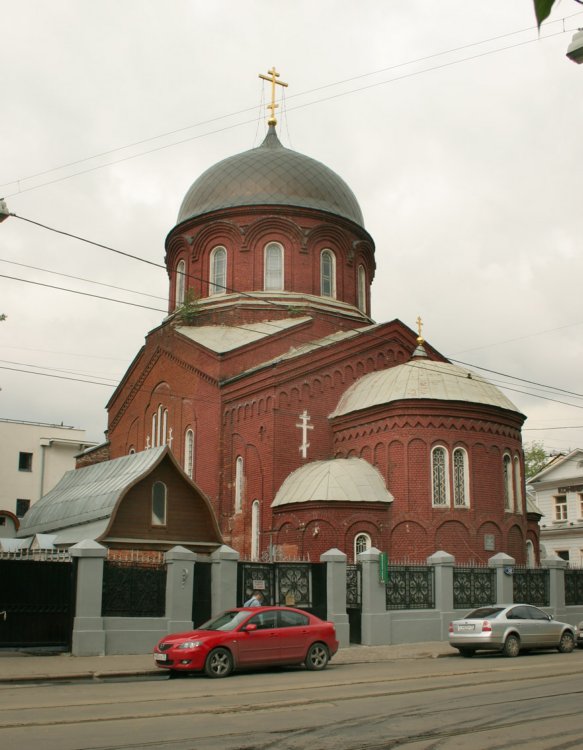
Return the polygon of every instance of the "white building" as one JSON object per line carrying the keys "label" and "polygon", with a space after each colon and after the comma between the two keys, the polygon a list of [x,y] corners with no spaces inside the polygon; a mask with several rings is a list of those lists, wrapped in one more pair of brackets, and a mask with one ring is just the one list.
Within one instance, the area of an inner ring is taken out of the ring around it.
{"label": "white building", "polygon": [[529,480],[530,489],[535,493],[536,503],[543,515],[540,521],[541,532],[540,539],[547,556],[557,555],[576,567],[583,566],[583,449],[576,449],[566,455],[559,456],[546,465],[541,471]]}
{"label": "white building", "polygon": [[86,448],[96,444],[85,440],[85,430],[66,426],[4,419],[0,419],[0,510],[7,510],[21,518],[32,504],[54,487],[66,471],[75,468],[75,455]]}

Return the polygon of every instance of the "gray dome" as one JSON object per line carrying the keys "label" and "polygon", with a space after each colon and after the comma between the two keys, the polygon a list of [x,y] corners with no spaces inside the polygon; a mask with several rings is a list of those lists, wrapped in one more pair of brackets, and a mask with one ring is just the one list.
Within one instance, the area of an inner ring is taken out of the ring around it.
{"label": "gray dome", "polygon": [[387,490],[383,479],[379,471],[363,459],[352,457],[353,458],[316,461],[308,463],[291,473],[284,481],[272,503],[272,507],[308,502],[370,502],[389,503],[393,501],[393,496]]}
{"label": "gray dome", "polygon": [[274,126],[270,126],[268,133],[261,146],[223,160],[206,170],[193,184],[185,196],[178,216],[177,223],[220,209],[243,206],[266,205],[292,206],[325,211],[350,220],[363,227],[363,216],[355,196],[346,183],[333,171],[318,161],[282,146],[276,134]]}
{"label": "gray dome", "polygon": [[401,400],[421,399],[468,402],[492,406],[520,413],[516,406],[496,387],[474,372],[450,363],[429,360],[424,358],[413,360],[407,363],[363,376],[345,391],[331,417],[335,417],[373,407]]}

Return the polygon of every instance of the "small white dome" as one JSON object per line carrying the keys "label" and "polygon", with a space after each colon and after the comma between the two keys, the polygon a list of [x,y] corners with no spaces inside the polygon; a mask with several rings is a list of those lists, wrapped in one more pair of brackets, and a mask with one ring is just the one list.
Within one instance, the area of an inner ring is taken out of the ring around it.
{"label": "small white dome", "polygon": [[354,458],[312,462],[296,470],[286,478],[275,497],[272,507],[305,502],[376,502],[387,503],[392,502],[393,498],[386,488],[383,478],[376,468],[363,459]]}
{"label": "small white dome", "polygon": [[516,406],[496,387],[476,373],[453,364],[422,358],[385,370],[368,374],[356,381],[342,396],[336,409],[329,417],[334,417],[396,401],[416,399],[455,401],[484,404],[520,413]]}

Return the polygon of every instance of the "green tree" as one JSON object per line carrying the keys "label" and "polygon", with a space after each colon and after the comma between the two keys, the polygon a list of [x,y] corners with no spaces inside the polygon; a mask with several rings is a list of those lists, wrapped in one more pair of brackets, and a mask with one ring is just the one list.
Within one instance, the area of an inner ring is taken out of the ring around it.
{"label": "green tree", "polygon": [[[533,0],[536,18],[539,29],[544,20],[549,16],[554,5],[557,0]],[[583,0],[576,0],[574,1],[580,4],[583,4]]]}
{"label": "green tree", "polygon": [[4,314],[0,314],[0,322],[5,320],[6,319],[6,315]]}
{"label": "green tree", "polygon": [[549,459],[543,443],[539,441],[532,441],[524,446],[525,468],[526,479],[528,480],[535,475],[547,464]]}

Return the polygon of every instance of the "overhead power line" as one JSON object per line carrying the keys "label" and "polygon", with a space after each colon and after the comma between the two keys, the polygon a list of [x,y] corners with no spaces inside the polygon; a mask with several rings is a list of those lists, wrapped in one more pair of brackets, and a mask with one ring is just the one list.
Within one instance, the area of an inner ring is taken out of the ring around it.
{"label": "overhead power line", "polygon": [[[63,176],[30,187],[20,188],[21,183],[96,159],[196,128],[253,111],[258,108],[254,106],[209,119],[119,147],[106,150],[89,157],[76,160],[4,183],[1,187],[5,188],[11,185],[18,185],[19,189],[3,197],[11,197],[59,182],[188,142],[257,122],[261,116],[229,125],[133,154]],[[581,14],[581,11],[551,22],[545,28],[557,23],[563,23],[563,28],[559,31],[534,37],[530,39],[447,62],[382,81],[370,84],[307,102],[285,107],[288,112],[321,104],[325,102],[428,73],[536,42],[540,42],[573,30],[564,28],[564,21]],[[536,30],[537,26],[532,26],[422,57],[396,64],[327,84],[286,97],[287,101],[375,75],[451,54],[520,34]]]}
{"label": "overhead power line", "polygon": [[[88,239],[12,213],[9,215],[52,232],[69,237],[143,263],[166,270],[166,266]],[[102,296],[10,276],[0,274],[0,278],[5,278],[86,296],[136,307],[167,313],[165,310],[127,301]],[[452,360],[466,366],[491,372],[498,375],[570,395],[583,399],[583,395],[558,388],[534,382],[496,371],[462,362],[458,360]],[[583,407],[546,396],[512,387],[503,381],[500,386],[507,390],[577,408]],[[257,296],[221,285],[227,291],[256,300]],[[301,341],[300,346],[316,346],[320,348],[328,347],[329,343],[312,343]],[[184,276],[188,278],[209,283],[207,279],[189,273]],[[264,330],[253,329],[248,326],[233,326],[250,332],[264,333]],[[264,300],[280,310],[284,303],[277,303],[271,300]],[[280,332],[282,328],[273,323],[274,329]]]}

